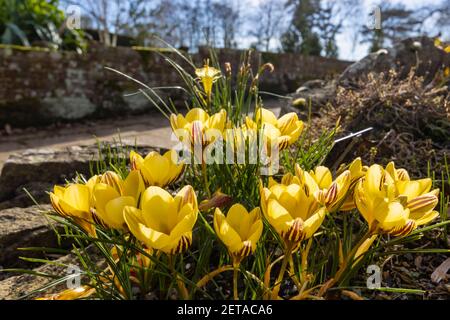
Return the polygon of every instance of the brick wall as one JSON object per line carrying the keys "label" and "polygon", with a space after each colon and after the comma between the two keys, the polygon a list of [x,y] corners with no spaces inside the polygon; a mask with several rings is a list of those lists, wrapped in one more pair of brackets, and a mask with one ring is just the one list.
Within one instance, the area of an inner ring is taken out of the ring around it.
{"label": "brick wall", "polygon": [[[113,67],[143,82],[152,87],[159,86],[182,85],[179,75],[164,59],[159,53],[151,51],[137,51],[127,47],[108,48],[92,44],[86,54],[80,55],[74,52],[59,52],[25,51],[9,49],[0,49],[0,127],[8,123],[13,126],[42,125],[62,120],[67,121],[91,117],[106,117],[128,112],[141,112],[153,107],[143,95],[136,95],[125,97],[124,94],[135,92],[139,89],[138,85],[123,77],[105,69],[104,66]],[[253,55],[253,64],[271,62],[275,67],[273,74],[265,73],[260,82],[261,90],[284,94],[292,92],[306,80],[331,77],[342,72],[348,66],[349,62],[319,57],[312,57],[289,54],[258,53]],[[233,50],[219,50],[218,54],[220,63],[230,62],[235,71],[243,51]],[[199,67],[208,56],[208,50],[204,48],[192,57]],[[164,91],[175,99],[180,97],[180,91]],[[184,63],[172,53],[166,53],[182,64]]]}

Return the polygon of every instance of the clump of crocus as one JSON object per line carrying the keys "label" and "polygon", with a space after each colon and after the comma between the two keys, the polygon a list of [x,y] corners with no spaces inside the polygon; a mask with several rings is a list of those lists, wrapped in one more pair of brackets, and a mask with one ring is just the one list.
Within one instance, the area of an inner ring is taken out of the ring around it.
{"label": "clump of crocus", "polygon": [[144,158],[135,151],[130,151],[130,161],[132,170],[138,170],[141,174],[146,186],[155,186],[164,187],[173,183],[183,174],[184,164],[179,158],[177,152],[174,150],[170,150],[161,155],[157,152],[153,151],[147,154],[145,158]]}
{"label": "clump of crocus", "polygon": [[308,174],[306,179],[300,179],[289,174],[283,177],[283,181],[279,184],[272,180],[269,188],[260,187],[261,201],[261,208],[268,222],[282,238],[285,245],[284,249],[285,253],[281,269],[274,288],[272,292],[272,298],[277,299],[281,283],[288,263],[289,263],[293,250],[298,247],[301,241],[308,239],[314,235],[322,223],[327,213],[327,208],[319,203],[314,195],[315,192],[319,190],[316,182]]}
{"label": "clump of crocus", "polygon": [[123,212],[124,219],[131,233],[147,247],[166,253],[174,277],[176,278],[180,293],[185,300],[189,296],[183,281],[180,279],[173,263],[173,256],[181,253],[188,249],[192,243],[192,231],[198,216],[198,209],[197,198],[193,188],[189,185],[182,188],[174,197],[166,191],[159,187],[153,186],[146,189],[142,195],[140,207],[126,206]]}
{"label": "clump of crocus", "polygon": [[263,223],[261,219],[259,207],[253,209],[252,211],[248,212],[245,207],[240,204],[234,204],[228,211],[226,217],[219,208],[216,208],[214,216],[214,228],[216,233],[219,238],[226,246],[233,261],[234,272],[233,283],[234,299],[238,300],[237,283],[237,269],[241,261],[255,251],[259,239],[262,233],[263,227]]}

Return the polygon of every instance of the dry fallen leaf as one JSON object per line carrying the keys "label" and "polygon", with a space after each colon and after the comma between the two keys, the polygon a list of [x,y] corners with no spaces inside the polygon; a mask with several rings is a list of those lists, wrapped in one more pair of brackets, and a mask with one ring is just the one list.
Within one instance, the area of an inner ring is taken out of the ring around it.
{"label": "dry fallen leaf", "polygon": [[450,258],[447,258],[442,264],[437,267],[431,275],[431,279],[433,282],[438,283],[447,277],[447,272],[449,271],[450,267]]}
{"label": "dry fallen leaf", "polygon": [[343,290],[341,291],[342,295],[346,296],[352,299],[353,300],[366,300],[358,294],[352,291],[348,290]]}

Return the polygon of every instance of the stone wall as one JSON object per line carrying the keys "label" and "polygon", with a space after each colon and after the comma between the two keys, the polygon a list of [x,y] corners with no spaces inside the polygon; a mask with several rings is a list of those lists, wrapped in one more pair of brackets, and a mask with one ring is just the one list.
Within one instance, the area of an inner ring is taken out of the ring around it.
{"label": "stone wall", "polygon": [[[74,52],[59,52],[25,51],[9,49],[0,49],[0,126],[3,127],[7,123],[14,127],[43,125],[59,121],[68,121],[91,117],[105,117],[119,115],[126,112],[140,112],[153,107],[143,95],[124,96],[124,94],[138,91],[139,86],[131,81],[104,68],[106,66],[115,68],[151,86],[161,86],[182,85],[179,75],[165,60],[160,53],[153,51],[137,51],[127,47],[108,48],[92,44],[86,54],[80,55]],[[349,62],[317,57],[309,57],[291,54],[254,53],[253,64],[271,62],[275,65],[275,71],[270,74],[266,73],[260,82],[262,90],[278,93],[288,93],[294,91],[303,82],[310,79],[331,77],[340,73],[348,66]],[[238,61],[243,52],[236,50],[220,50],[218,54],[221,62],[231,62],[235,71],[238,66]],[[192,57],[198,66],[208,57],[208,50],[203,49]],[[171,90],[170,95],[173,99],[180,98],[180,91]],[[180,59],[173,53],[165,53],[181,63]]]}

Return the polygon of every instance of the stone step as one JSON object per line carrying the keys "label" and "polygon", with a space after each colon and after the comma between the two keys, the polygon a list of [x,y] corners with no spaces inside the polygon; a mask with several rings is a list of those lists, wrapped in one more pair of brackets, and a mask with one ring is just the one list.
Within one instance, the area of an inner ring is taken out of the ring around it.
{"label": "stone step", "polygon": [[[90,176],[90,162],[99,160],[98,145],[86,145],[84,146],[74,146],[58,148],[52,148],[30,149],[20,153],[12,154],[5,163],[2,169],[0,177],[0,203],[0,209],[13,206],[30,206],[32,202],[23,190],[25,187],[39,203],[48,203],[49,199],[46,192],[50,190],[54,184],[61,184],[76,177],[77,173],[82,174],[85,176]],[[153,150],[159,151],[159,149],[144,145],[136,146],[137,151],[145,154]],[[133,142],[122,142],[122,147],[129,149],[134,148]],[[128,155],[123,154],[124,158],[128,160]],[[112,145],[113,149],[118,145]]]}
{"label": "stone step", "polygon": [[[41,295],[55,293],[67,289],[67,283],[63,282],[57,285],[47,289],[43,292],[29,294],[36,290],[39,290],[45,286],[50,284],[55,279],[48,277],[39,276],[32,274],[20,274],[0,281],[0,300],[32,299]],[[81,266],[81,265],[76,254],[72,253],[61,257],[54,261],[55,264],[46,264],[33,269],[34,272],[42,274],[43,273],[61,277],[65,275],[69,272],[69,267],[74,266]],[[106,267],[104,261],[92,245],[87,248],[87,250],[92,261],[102,268]],[[81,285],[87,284],[89,280],[83,277],[81,279]]]}
{"label": "stone step", "polygon": [[[43,253],[34,251],[24,251],[18,250],[18,248],[35,247],[41,247],[60,248],[54,228],[57,224],[52,220],[44,216],[43,212],[47,211],[52,207],[49,205],[43,205],[41,206],[34,206],[26,208],[11,208],[0,211],[0,265],[4,268],[21,268],[29,266],[31,264],[18,258],[21,256],[26,257],[43,257]],[[6,275],[0,273],[0,279]],[[62,246],[68,246],[64,242]]]}

